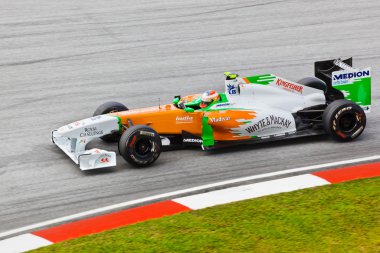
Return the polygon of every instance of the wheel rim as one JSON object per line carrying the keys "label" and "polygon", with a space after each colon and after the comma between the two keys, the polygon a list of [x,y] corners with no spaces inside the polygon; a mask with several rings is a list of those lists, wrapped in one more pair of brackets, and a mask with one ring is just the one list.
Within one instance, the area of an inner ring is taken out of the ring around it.
{"label": "wheel rim", "polygon": [[342,115],[340,119],[339,120],[339,126],[341,130],[342,131],[348,133],[354,130],[357,124],[357,121],[355,113],[347,113],[343,115]]}
{"label": "wheel rim", "polygon": [[137,142],[135,148],[136,146],[136,153],[141,156],[144,156],[150,153],[152,146],[151,142],[147,139],[146,140],[145,138],[138,141]]}

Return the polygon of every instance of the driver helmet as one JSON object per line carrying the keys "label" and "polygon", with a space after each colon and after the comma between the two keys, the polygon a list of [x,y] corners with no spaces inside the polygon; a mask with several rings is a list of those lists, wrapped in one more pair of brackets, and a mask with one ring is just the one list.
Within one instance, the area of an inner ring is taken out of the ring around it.
{"label": "driver helmet", "polygon": [[200,106],[201,108],[205,108],[206,107],[215,101],[217,101],[221,98],[220,97],[219,93],[214,90],[208,90],[202,94]]}

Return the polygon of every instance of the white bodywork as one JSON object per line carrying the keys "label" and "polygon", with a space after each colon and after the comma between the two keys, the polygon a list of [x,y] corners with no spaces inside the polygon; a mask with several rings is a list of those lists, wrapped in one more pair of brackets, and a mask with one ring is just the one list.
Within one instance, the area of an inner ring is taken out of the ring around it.
{"label": "white bodywork", "polygon": [[61,149],[83,170],[87,170],[106,167],[116,166],[116,156],[115,152],[96,149],[86,150],[85,147],[91,140],[119,130],[119,120],[117,117],[106,115],[102,115],[78,121],[64,126],[52,132],[52,141]]}
{"label": "white bodywork", "polygon": [[243,119],[238,127],[231,129],[233,134],[237,137],[252,137],[269,138],[273,136],[289,134],[296,132],[296,125],[295,120],[292,114],[307,107],[323,104],[326,102],[324,92],[320,90],[301,85],[283,78],[265,74],[263,78],[259,77],[257,83],[250,83],[241,78],[234,79],[225,81],[225,93],[229,102],[215,105],[209,109],[214,109],[247,110],[252,111],[253,119],[247,121]]}
{"label": "white bodywork", "polygon": [[[265,108],[271,107],[288,112],[293,113],[308,107],[325,103],[325,96],[323,91],[305,86],[282,78],[273,76],[272,81],[265,85],[259,84],[246,83],[243,79],[239,78],[225,81],[226,93],[229,102],[239,107],[246,108],[256,108],[260,107]],[[227,87],[230,85],[236,86],[237,90],[237,94],[231,94],[231,90]]]}

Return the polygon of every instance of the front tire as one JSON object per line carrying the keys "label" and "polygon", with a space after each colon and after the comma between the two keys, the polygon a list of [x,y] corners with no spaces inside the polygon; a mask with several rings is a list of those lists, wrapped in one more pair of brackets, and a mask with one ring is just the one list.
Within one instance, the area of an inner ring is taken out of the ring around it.
{"label": "front tire", "polygon": [[160,154],[162,150],[161,138],[156,131],[154,131],[151,127],[140,125],[129,127],[125,132],[124,132],[119,141],[119,153],[127,162],[136,167],[146,167],[156,161]]}
{"label": "front tire", "polygon": [[328,105],[323,114],[322,120],[324,129],[330,136],[339,141],[351,141],[359,137],[364,130],[366,125],[366,116],[362,108],[354,102],[346,100],[336,100]]}
{"label": "front tire", "polygon": [[[103,104],[98,107],[93,114],[93,116],[103,115],[106,114],[115,112],[126,111],[129,109],[124,105],[118,102],[111,101]],[[101,137],[100,137],[103,141],[108,142],[117,142],[120,138],[120,133],[114,133],[112,134],[105,135]]]}

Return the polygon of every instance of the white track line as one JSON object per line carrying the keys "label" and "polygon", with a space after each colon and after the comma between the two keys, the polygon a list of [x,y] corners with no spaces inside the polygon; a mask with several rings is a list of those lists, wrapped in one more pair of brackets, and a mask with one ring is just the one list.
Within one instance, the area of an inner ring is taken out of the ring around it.
{"label": "white track line", "polygon": [[27,233],[29,234],[24,234],[2,241],[0,241],[0,248],[2,253],[8,253],[23,252],[46,246],[53,244],[53,243],[43,238]]}
{"label": "white track line", "polygon": [[273,172],[256,175],[229,180],[200,186],[177,191],[161,194],[135,200],[124,202],[117,204],[107,206],[87,211],[42,222],[11,230],[4,232],[0,233],[0,238],[6,237],[12,235],[27,231],[34,230],[51,225],[70,221],[85,217],[130,206],[172,197],[176,197],[178,195],[186,194],[201,190],[217,187],[230,184],[243,182],[258,179],[287,174],[292,173],[308,171],[324,168],[333,167],[343,165],[363,162],[368,161],[376,160],[380,159],[380,155],[376,155],[378,156],[373,156],[341,161],[309,166],[298,168],[291,169],[275,172]]}
{"label": "white track line", "polygon": [[215,191],[178,198],[171,200],[183,205],[193,210],[201,209],[218,205],[265,196],[284,192],[288,192],[297,190],[330,184],[329,182],[319,177],[309,174],[301,175],[266,181],[252,184],[233,187]]}

